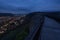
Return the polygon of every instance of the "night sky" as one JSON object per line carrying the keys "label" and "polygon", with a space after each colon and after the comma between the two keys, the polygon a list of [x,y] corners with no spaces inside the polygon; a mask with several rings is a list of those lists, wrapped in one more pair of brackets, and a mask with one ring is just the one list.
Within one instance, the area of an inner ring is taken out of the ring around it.
{"label": "night sky", "polygon": [[44,12],[48,11],[46,12],[53,11],[60,11],[60,0],[0,0],[0,12],[7,12],[20,13],[24,13],[22,14],[33,12],[39,11],[42,12],[43,11]]}

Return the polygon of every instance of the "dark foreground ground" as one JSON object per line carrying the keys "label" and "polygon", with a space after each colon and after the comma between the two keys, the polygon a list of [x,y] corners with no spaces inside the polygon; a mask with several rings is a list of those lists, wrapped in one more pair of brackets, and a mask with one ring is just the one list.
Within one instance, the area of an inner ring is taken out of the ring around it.
{"label": "dark foreground ground", "polygon": [[16,17],[0,17],[4,19],[2,21],[1,19],[1,23],[0,26],[1,24],[0,29],[0,39],[3,40],[58,40],[56,39],[60,40],[60,12],[56,13],[58,12],[46,12],[48,13],[44,12],[39,13],[41,12],[33,12],[35,13],[31,13],[25,16],[22,16],[18,17],[20,16]]}

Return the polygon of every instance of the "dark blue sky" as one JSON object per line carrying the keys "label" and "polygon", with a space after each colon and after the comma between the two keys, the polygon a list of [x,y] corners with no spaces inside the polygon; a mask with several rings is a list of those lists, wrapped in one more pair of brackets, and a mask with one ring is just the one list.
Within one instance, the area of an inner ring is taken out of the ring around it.
{"label": "dark blue sky", "polygon": [[60,0],[0,0],[0,12],[9,12],[18,13],[16,12],[21,13],[26,13],[38,11],[48,11],[46,12],[51,11],[60,11]]}

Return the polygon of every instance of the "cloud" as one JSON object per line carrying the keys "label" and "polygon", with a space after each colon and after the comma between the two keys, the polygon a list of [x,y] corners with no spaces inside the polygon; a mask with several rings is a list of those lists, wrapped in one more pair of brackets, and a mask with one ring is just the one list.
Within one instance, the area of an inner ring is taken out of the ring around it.
{"label": "cloud", "polygon": [[3,12],[5,10],[7,12],[17,12],[20,13],[18,12],[24,13],[25,12],[26,13],[38,11],[44,11],[42,12],[47,11],[60,11],[60,0],[0,0],[0,13],[2,9]]}

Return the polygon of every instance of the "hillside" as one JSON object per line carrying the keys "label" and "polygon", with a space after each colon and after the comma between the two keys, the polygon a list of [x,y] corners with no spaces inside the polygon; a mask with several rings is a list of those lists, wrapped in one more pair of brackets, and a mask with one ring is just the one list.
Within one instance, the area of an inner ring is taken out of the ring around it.
{"label": "hillside", "polygon": [[14,14],[10,13],[0,13],[0,16],[14,16]]}

